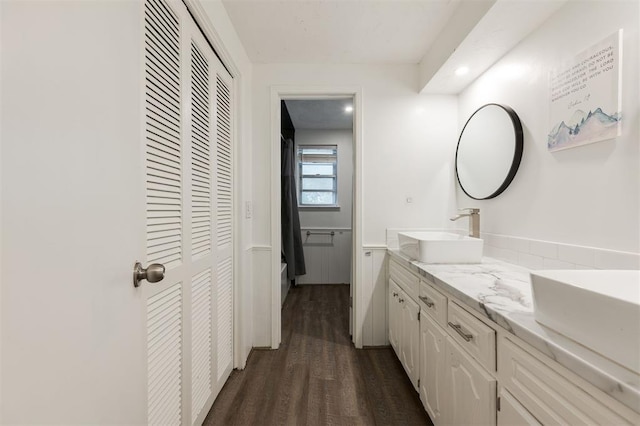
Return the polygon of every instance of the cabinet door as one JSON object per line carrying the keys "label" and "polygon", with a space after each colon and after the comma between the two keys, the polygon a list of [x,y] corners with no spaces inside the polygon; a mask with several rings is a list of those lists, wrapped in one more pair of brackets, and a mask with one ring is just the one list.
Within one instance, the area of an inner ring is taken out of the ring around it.
{"label": "cabinet door", "polygon": [[541,424],[507,391],[503,388],[500,393],[500,408],[497,414],[497,424],[504,426],[519,426],[523,425],[540,426]]}
{"label": "cabinet door", "polygon": [[445,395],[443,407],[445,416],[444,423],[459,425],[496,425],[496,380],[479,364],[474,360],[452,339],[448,336],[447,341],[446,364]]}
{"label": "cabinet door", "polygon": [[391,278],[389,281],[388,313],[389,317],[389,340],[391,345],[399,358],[401,358],[400,353],[400,347],[399,343],[400,339],[400,309],[399,299],[401,290],[400,290],[398,285]]}
{"label": "cabinet door", "polygon": [[401,323],[401,337],[400,341],[401,355],[401,361],[416,391],[418,388],[417,384],[419,376],[419,326],[418,315],[420,311],[418,304],[407,296],[403,291],[400,295]]}
{"label": "cabinet door", "polygon": [[500,364],[498,369],[501,382],[518,401],[543,424],[560,424],[583,425],[596,424],[607,425],[640,424],[640,415],[626,411],[615,405],[616,401],[608,401],[603,397],[596,397],[597,393],[591,394],[582,386],[554,370],[507,338],[502,338],[498,347]]}
{"label": "cabinet door", "polygon": [[446,341],[447,333],[428,315],[423,311],[421,312],[420,329],[419,368],[420,384],[419,388],[420,398],[431,419],[435,425],[441,424],[442,411],[441,400],[446,397],[444,393],[444,382],[446,367]]}

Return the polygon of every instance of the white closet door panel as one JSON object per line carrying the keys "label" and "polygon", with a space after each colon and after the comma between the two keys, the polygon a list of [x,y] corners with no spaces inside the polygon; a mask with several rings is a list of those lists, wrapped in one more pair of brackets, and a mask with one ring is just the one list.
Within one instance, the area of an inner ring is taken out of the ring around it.
{"label": "white closet door panel", "polygon": [[232,241],[233,229],[233,160],[232,133],[233,123],[232,104],[233,100],[231,76],[225,71],[218,59],[214,58],[216,73],[216,195],[215,199],[216,219],[216,248],[217,272],[216,283],[217,305],[217,341],[216,368],[217,376],[216,393],[220,389],[228,377],[232,369],[233,351],[233,261],[232,253],[233,247]]}
{"label": "white closet door panel", "polygon": [[213,344],[212,337],[212,297],[211,293],[212,283],[212,273],[210,268],[193,277],[192,284],[192,355],[192,419],[197,418],[212,393],[212,350]]}
{"label": "white closet door panel", "polygon": [[180,424],[182,417],[182,373],[182,299],[181,284],[178,283],[149,298],[147,302],[147,322],[148,378],[148,420],[150,424]]}
{"label": "white closet door panel", "polygon": [[147,352],[148,380],[147,399],[148,403],[147,422],[152,425],[182,424],[191,417],[190,403],[192,391],[191,376],[188,372],[191,367],[192,315],[192,292],[191,277],[195,275],[188,255],[191,244],[189,231],[191,207],[185,203],[191,191],[188,160],[189,116],[185,107],[190,90],[185,77],[189,71],[189,63],[185,61],[185,45],[189,40],[183,36],[186,11],[181,3],[170,0],[145,0],[145,139],[146,241],[147,249],[146,266],[152,263],[162,263],[166,269],[164,281],[155,284],[144,282],[143,289],[147,303],[147,329],[148,339]]}
{"label": "white closet door panel", "polygon": [[[192,354],[192,407],[191,424],[201,424],[232,369],[233,355],[233,269],[232,248],[233,211],[232,194],[233,187],[232,142],[231,78],[197,28],[192,24],[190,62],[189,148],[191,232],[193,270],[198,273],[207,268],[211,274],[209,290],[210,299],[203,302],[201,294],[193,294],[192,348],[203,345],[202,338],[205,328],[204,322],[208,320],[209,333],[211,340],[210,351],[207,356]],[[206,370],[204,364],[208,364],[208,383],[204,383],[201,376]],[[195,312],[203,310],[205,305],[210,307],[206,316]]]}
{"label": "white closet door panel", "polygon": [[225,379],[224,375],[229,373],[227,371],[232,362],[232,277],[232,265],[231,258],[227,258],[218,263],[217,290],[217,355],[217,368],[218,380]]}
{"label": "white closet door panel", "polygon": [[215,239],[213,228],[215,222],[213,189],[215,185],[215,130],[212,125],[215,121],[214,90],[211,61],[214,55],[195,25],[191,25],[191,38],[189,51],[190,69],[189,79],[190,155],[189,167],[190,171],[191,245],[192,270],[196,272],[192,294],[191,343],[191,424],[201,424],[212,404],[214,398],[215,370],[214,366],[217,341],[215,326],[216,306],[214,292],[217,272],[213,246]]}
{"label": "white closet door panel", "polygon": [[191,47],[191,172],[192,194],[191,206],[192,252],[192,257],[204,256],[212,252],[212,187],[211,130],[211,117],[212,111],[211,98],[209,62],[196,43],[192,40]]}
{"label": "white closet door panel", "polygon": [[[149,351],[148,363],[171,362],[171,368],[158,363],[157,385],[149,390],[149,423],[176,424],[198,424],[202,422],[220,389],[230,374],[233,357],[233,207],[232,80],[193,21],[183,3],[176,0],[145,0],[145,116],[147,220],[147,263],[163,263],[167,269],[165,281],[147,287],[147,297],[149,301],[177,283],[184,283],[180,288],[181,311],[170,310],[174,305],[162,302],[156,309],[158,318],[169,321],[172,332],[180,331],[180,339],[163,342],[156,360]],[[180,386],[165,387],[164,383],[174,383],[178,379]],[[179,412],[172,408],[179,401]]]}
{"label": "white closet door panel", "polygon": [[146,0],[145,5],[145,119],[146,163],[147,263],[163,263],[167,269],[180,265],[182,260],[182,213],[181,114],[181,90],[180,33],[178,17],[163,0]]}
{"label": "white closet door panel", "polygon": [[233,180],[232,165],[233,160],[231,143],[232,137],[231,85],[221,74],[221,69],[216,77],[216,115],[217,145],[216,160],[217,164],[216,225],[218,250],[230,249],[232,234],[232,216],[233,212],[232,199]]}

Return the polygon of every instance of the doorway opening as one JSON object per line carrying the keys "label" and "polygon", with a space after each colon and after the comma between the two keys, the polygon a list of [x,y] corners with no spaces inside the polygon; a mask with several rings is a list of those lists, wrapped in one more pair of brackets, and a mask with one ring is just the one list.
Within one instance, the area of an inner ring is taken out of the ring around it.
{"label": "doorway opening", "polygon": [[[338,305],[345,307],[344,318],[348,316],[348,302],[351,295],[353,176],[354,167],[353,154],[353,97],[327,99],[290,99],[281,101],[281,197],[282,271],[281,298],[283,305],[291,288],[305,285],[316,286],[315,294],[334,293],[343,302]],[[291,326],[283,317],[282,328],[286,329]],[[339,285],[343,288],[328,288],[327,285]],[[347,326],[352,335],[350,320]],[[296,321],[291,316],[287,321]]]}
{"label": "doorway opening", "polygon": [[[349,297],[349,333],[356,348],[362,347],[358,305],[358,284],[362,268],[360,258],[362,244],[361,229],[361,186],[360,103],[361,95],[359,89],[352,90],[295,89],[274,87],[272,91],[272,206],[271,210],[272,240],[272,348],[278,348],[282,337],[282,307],[292,286],[345,285],[342,294]],[[297,262],[295,254],[289,257],[288,274],[283,265],[287,258],[281,255],[291,243],[283,240],[283,231],[290,228],[289,217],[281,202],[292,195],[289,204],[297,207],[300,227],[292,232],[302,249]],[[287,168],[292,185],[282,184],[283,165]],[[295,187],[291,194],[290,187]]]}

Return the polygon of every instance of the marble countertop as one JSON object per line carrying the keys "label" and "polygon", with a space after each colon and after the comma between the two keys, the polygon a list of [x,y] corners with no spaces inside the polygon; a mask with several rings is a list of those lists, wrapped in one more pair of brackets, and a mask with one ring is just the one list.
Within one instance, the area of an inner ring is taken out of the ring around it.
{"label": "marble countertop", "polygon": [[427,264],[409,259],[397,250],[388,249],[392,258],[435,284],[435,286],[457,298],[470,309],[487,318],[540,351],[596,387],[636,412],[640,412],[640,375],[633,372],[552,330],[541,325],[534,319],[532,296],[528,269],[511,264],[485,257],[480,264]]}

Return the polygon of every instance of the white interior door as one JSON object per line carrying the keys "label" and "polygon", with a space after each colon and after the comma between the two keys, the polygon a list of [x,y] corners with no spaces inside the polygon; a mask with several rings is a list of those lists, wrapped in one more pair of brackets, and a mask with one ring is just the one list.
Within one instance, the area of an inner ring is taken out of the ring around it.
{"label": "white interior door", "polygon": [[142,74],[143,6],[138,2],[24,2],[1,2],[2,49],[1,110],[2,178],[2,306],[1,424],[142,424],[146,422],[146,372],[144,323],[141,313],[142,293],[131,284],[134,260],[144,260],[144,195],[142,161]]}
{"label": "white interior door", "polygon": [[[1,348],[1,424],[192,424],[201,422],[230,372],[232,359],[232,148],[232,81],[195,25],[182,2],[173,0],[106,2],[7,2],[2,4],[2,153]],[[166,265],[165,280],[154,284],[143,281],[140,288],[133,288],[132,273],[136,259],[147,266],[154,261]]]}

